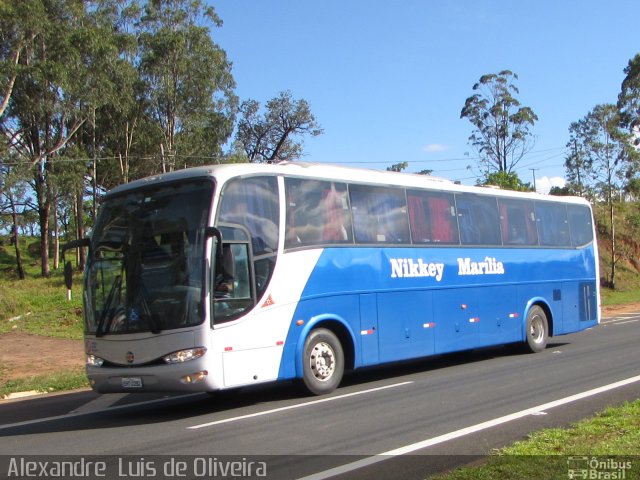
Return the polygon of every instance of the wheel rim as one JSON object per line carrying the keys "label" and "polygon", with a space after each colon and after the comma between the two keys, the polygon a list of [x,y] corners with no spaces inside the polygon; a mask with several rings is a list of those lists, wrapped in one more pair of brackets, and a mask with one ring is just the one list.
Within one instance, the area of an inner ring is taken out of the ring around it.
{"label": "wheel rim", "polygon": [[336,365],[334,349],[327,343],[324,342],[320,342],[314,346],[310,353],[309,363],[311,371],[316,379],[323,382],[329,380],[334,374]]}
{"label": "wheel rim", "polygon": [[530,324],[530,336],[533,342],[537,344],[544,342],[545,332],[545,328],[544,323],[542,319],[538,314],[532,317]]}

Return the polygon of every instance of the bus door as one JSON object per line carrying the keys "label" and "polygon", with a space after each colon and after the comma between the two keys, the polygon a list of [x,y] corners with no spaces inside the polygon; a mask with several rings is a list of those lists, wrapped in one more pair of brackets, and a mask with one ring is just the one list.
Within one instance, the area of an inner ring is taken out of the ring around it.
{"label": "bus door", "polygon": [[517,297],[513,286],[494,286],[482,288],[479,298],[479,315],[477,323],[479,328],[477,347],[483,346],[515,342],[522,340],[522,327],[521,308],[517,309]]}
{"label": "bus door", "polygon": [[379,353],[381,362],[393,361],[432,355],[434,351],[434,332],[431,314],[431,292],[425,291],[416,292],[413,291],[378,293]]}
{"label": "bus door", "polygon": [[474,288],[457,288],[433,292],[433,320],[436,338],[435,353],[443,353],[460,350],[476,348],[479,329],[478,291]]}

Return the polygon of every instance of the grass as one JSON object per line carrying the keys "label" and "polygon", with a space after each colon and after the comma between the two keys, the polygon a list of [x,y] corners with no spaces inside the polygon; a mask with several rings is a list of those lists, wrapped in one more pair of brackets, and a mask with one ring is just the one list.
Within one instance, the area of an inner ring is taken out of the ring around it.
{"label": "grass", "polygon": [[80,282],[76,281],[72,294],[72,301],[66,301],[66,289],[60,274],[54,273],[51,278],[28,278],[24,280],[9,280],[0,282],[0,334],[12,331],[18,331],[38,335],[62,338],[83,339],[83,330],[81,296],[81,287]]}
{"label": "grass", "polygon": [[[54,270],[49,278],[42,278],[40,274],[39,257],[33,239],[23,238],[20,243],[26,276],[25,280],[19,280],[15,272],[15,256],[14,249],[7,240],[0,237],[0,334],[14,331],[49,337],[77,339],[81,340],[83,336],[82,305],[82,274],[78,272],[75,276],[71,302],[67,301],[62,269]],[[49,392],[75,389],[89,386],[83,368],[56,371],[51,374],[33,375],[0,383],[0,398],[12,393],[27,391]],[[7,369],[0,362],[0,379]]]}
{"label": "grass", "polygon": [[88,387],[88,382],[83,368],[68,370],[62,370],[45,375],[36,375],[18,379],[10,380],[0,385],[0,399],[12,393],[20,392],[33,391],[41,393],[49,393],[57,391],[65,391]]}
{"label": "grass", "polygon": [[515,480],[537,478],[566,480],[569,476],[569,469],[580,469],[581,475],[587,471],[585,476],[579,476],[575,478],[640,478],[640,399],[616,408],[609,408],[589,419],[583,420],[566,429],[555,428],[533,433],[527,440],[517,442],[508,447],[495,452],[480,466],[461,468],[447,474],[431,477],[438,480],[486,480],[498,478]]}
{"label": "grass", "polygon": [[616,305],[629,303],[636,302],[640,302],[640,289],[636,289],[623,291],[619,290],[613,290],[606,288],[601,288],[602,304],[605,305]]}
{"label": "grass", "polygon": [[40,274],[39,259],[32,239],[22,239],[20,247],[25,269],[26,279],[20,281],[15,273],[15,256],[13,248],[6,240],[0,243],[0,334],[12,331],[18,331],[38,335],[62,338],[83,339],[82,309],[82,275],[78,272],[75,277],[71,301],[67,301],[62,269],[54,270],[49,278],[42,278]]}

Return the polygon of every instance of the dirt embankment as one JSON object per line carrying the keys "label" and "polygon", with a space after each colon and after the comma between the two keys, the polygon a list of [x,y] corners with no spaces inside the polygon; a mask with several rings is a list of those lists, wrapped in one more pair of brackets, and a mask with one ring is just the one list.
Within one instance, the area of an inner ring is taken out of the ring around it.
{"label": "dirt embankment", "polygon": [[15,332],[11,332],[0,335],[0,384],[16,378],[50,374],[57,371],[82,368],[85,362],[83,340],[60,339]]}

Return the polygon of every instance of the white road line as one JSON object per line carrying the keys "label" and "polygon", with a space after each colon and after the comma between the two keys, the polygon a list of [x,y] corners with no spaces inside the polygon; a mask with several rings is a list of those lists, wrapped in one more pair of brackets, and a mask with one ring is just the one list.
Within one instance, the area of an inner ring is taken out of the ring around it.
{"label": "white road line", "polygon": [[370,389],[327,398],[320,399],[302,403],[259,412],[210,422],[192,426],[186,428],[190,429],[198,429],[247,419],[300,408],[312,405],[334,401],[350,397],[366,394],[398,387],[414,383],[411,381],[408,381],[399,383]]}
{"label": "white road line", "polygon": [[83,413],[89,413],[104,410],[115,405],[119,401],[128,395],[128,393],[114,393],[110,394],[103,394],[91,401],[69,412],[70,414]]}
{"label": "white road line", "polygon": [[[110,412],[128,409],[132,407],[136,407],[159,404],[166,402],[172,399],[165,397],[157,399],[140,402],[108,407],[101,410],[83,411],[78,411],[79,409],[66,414],[23,421],[10,424],[0,424],[0,431],[12,428],[59,420],[63,420],[88,415],[100,412]],[[200,393],[193,393],[174,397],[177,399],[185,399],[203,395]]]}
{"label": "white road line", "polygon": [[350,472],[386,460],[391,457],[413,453],[419,450],[483,430],[557,407],[640,381],[640,375],[627,379],[543,404],[471,426],[405,446],[335,468],[304,477],[297,480],[319,480]]}
{"label": "white road line", "polygon": [[618,325],[630,323],[634,323],[640,321],[640,319],[636,319],[634,320],[630,320],[614,322],[615,325]]}
{"label": "white road line", "polygon": [[620,321],[628,320],[638,318],[640,318],[640,314],[636,314],[632,315],[624,316],[619,316],[603,318],[601,322],[602,323],[606,324],[607,323],[614,323]]}
{"label": "white road line", "polygon": [[607,320],[601,322],[602,325],[616,324],[629,322],[638,321],[640,320],[640,318],[628,317],[614,317],[616,318],[605,319]]}

